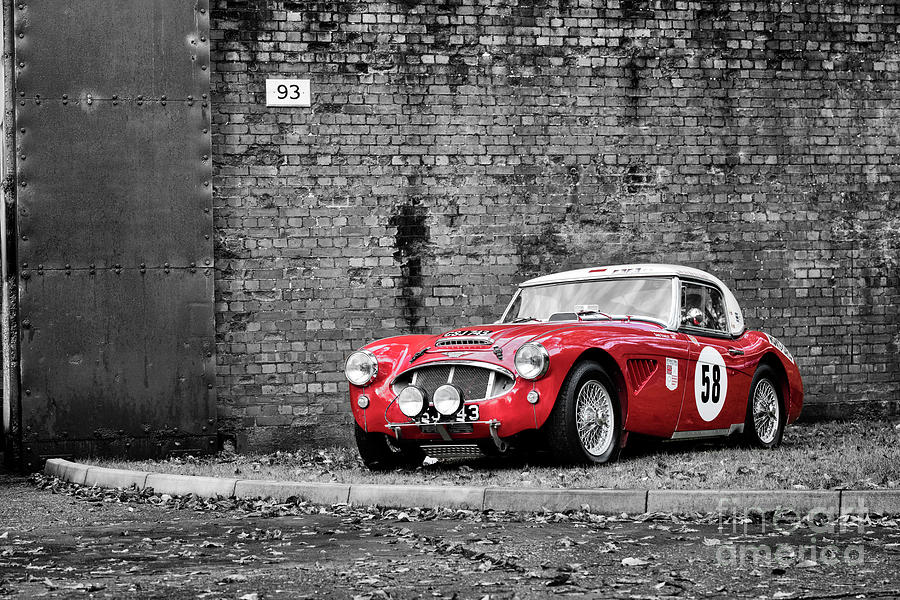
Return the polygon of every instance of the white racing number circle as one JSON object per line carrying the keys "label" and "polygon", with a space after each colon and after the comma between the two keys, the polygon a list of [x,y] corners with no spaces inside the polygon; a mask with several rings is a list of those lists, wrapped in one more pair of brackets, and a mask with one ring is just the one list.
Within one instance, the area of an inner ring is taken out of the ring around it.
{"label": "white racing number circle", "polygon": [[705,421],[713,421],[720,413],[727,395],[727,374],[724,360],[719,351],[712,347],[706,345],[701,351],[697,360],[694,382],[694,392],[696,405],[701,418]]}

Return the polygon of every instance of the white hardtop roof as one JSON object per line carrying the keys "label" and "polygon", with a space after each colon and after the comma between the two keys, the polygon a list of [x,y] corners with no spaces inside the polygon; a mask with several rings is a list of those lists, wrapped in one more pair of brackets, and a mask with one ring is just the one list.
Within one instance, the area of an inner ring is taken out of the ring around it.
{"label": "white hardtop roof", "polygon": [[667,276],[687,277],[715,284],[722,287],[728,289],[719,279],[704,271],[694,268],[676,265],[648,263],[602,266],[573,270],[541,276],[521,283],[522,287],[590,280],[629,277]]}
{"label": "white hardtop roof", "polygon": [[733,293],[723,282],[714,276],[704,271],[689,267],[665,264],[643,263],[634,264],[603,266],[569,271],[547,275],[529,280],[519,284],[523,288],[551,284],[608,279],[646,277],[674,277],[694,279],[714,285],[722,291],[726,305],[729,331],[734,335],[740,335],[745,329],[743,315],[739,305]]}

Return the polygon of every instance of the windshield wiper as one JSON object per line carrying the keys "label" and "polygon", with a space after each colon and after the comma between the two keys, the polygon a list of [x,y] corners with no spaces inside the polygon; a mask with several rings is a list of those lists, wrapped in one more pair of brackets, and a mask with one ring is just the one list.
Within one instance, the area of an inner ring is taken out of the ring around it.
{"label": "windshield wiper", "polygon": [[512,323],[518,323],[530,321],[538,321],[540,320],[534,317],[519,317],[509,322]]}

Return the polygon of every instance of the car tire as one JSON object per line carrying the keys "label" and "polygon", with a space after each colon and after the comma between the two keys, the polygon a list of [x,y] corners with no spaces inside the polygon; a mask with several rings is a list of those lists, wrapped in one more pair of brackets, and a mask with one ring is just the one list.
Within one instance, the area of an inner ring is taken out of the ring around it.
{"label": "car tire", "polygon": [[355,438],[360,456],[365,466],[372,471],[382,471],[400,469],[413,469],[422,465],[426,456],[424,451],[417,445],[397,441],[382,433],[366,432],[355,423]]}
{"label": "car tire", "polygon": [[772,368],[767,365],[762,365],[757,368],[750,386],[744,430],[744,438],[747,443],[754,447],[767,449],[777,447],[782,441],[786,420],[786,411],[778,377]]}
{"label": "car tire", "polygon": [[618,395],[612,379],[600,364],[590,361],[585,361],[575,365],[565,379],[545,427],[548,445],[555,454],[565,462],[583,464],[600,464],[613,461],[619,456],[622,425],[622,419]]}

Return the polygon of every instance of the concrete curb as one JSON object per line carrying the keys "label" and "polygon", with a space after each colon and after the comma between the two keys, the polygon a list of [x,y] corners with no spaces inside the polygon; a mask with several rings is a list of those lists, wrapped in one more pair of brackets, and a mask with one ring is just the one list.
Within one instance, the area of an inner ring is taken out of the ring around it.
{"label": "concrete curb", "polygon": [[647,512],[702,513],[721,513],[725,514],[742,513],[750,509],[762,512],[773,511],[777,509],[788,509],[802,515],[808,514],[814,510],[817,514],[825,514],[833,518],[840,514],[841,491],[824,490],[651,490],[648,494]]}
{"label": "concrete curb", "polygon": [[860,491],[846,490],[842,492],[841,515],[863,515],[867,513],[886,514],[900,514],[900,490],[868,490]]}
{"label": "concrete curb", "polygon": [[483,510],[486,487],[410,485],[352,484],[350,488],[350,504],[360,506],[374,505],[383,507],[400,508],[418,507],[429,508],[437,508],[441,507],[454,509]]}
{"label": "concrete curb", "polygon": [[194,494],[198,496],[210,498],[221,497],[229,498],[234,497],[237,481],[236,479],[226,479],[211,477],[151,473],[147,476],[145,487],[152,488],[155,493],[174,495],[187,495]]}
{"label": "concrete curb", "polygon": [[316,504],[336,504],[347,503],[350,495],[350,484],[307,482],[297,482],[258,480],[239,480],[236,485],[234,494],[236,498],[249,499],[270,497],[279,501],[283,501],[293,497]]}
{"label": "concrete curb", "polygon": [[798,515],[821,514],[832,516],[855,514],[900,514],[900,490],[645,490],[563,489],[406,485],[354,484],[231,479],[154,473],[97,467],[58,459],[46,460],[44,473],[72,483],[113,489],[134,486],[161,494],[250,499],[270,497],[280,501],[293,497],[316,504],[344,504],[398,508],[445,508],[475,510],[498,510],[518,512],[556,512],[585,509],[592,513],[612,515],[660,512],[680,514],[691,513],[716,513],[728,515],[741,515],[779,510],[792,511]]}

